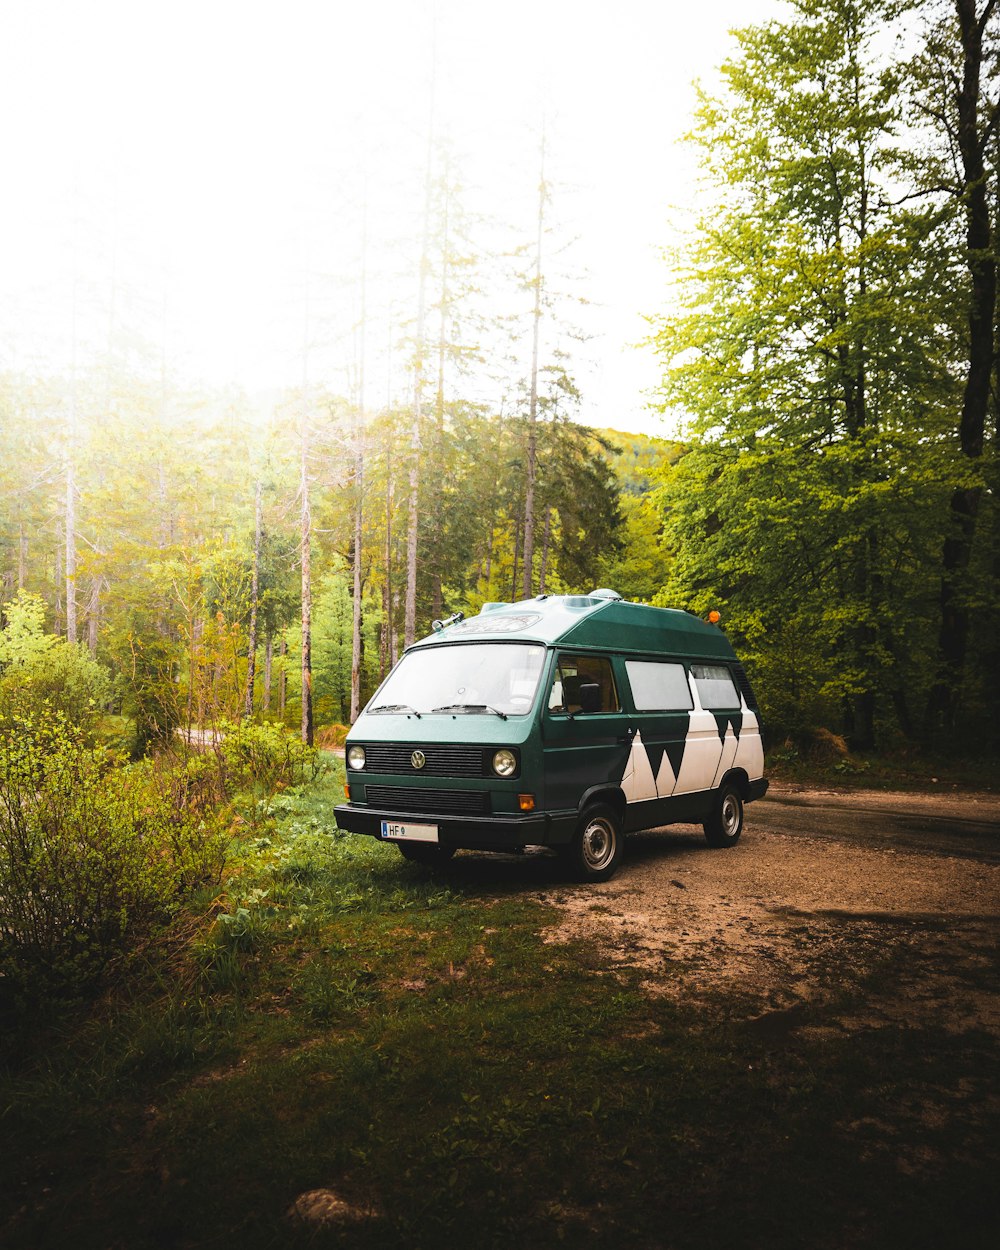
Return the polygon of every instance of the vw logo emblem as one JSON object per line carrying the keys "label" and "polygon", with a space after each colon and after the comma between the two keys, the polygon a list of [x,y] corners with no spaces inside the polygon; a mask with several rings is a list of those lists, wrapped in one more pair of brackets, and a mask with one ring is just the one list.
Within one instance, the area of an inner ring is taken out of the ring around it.
{"label": "vw logo emblem", "polygon": [[419,770],[425,766],[426,758],[423,752],[419,750],[415,750],[411,755],[411,763],[414,768]]}

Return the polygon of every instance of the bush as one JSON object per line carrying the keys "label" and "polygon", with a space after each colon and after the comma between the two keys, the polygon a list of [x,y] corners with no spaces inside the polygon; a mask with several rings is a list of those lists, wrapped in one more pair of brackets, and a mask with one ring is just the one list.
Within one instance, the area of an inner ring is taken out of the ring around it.
{"label": "bush", "polygon": [[243,721],[238,723],[221,722],[213,749],[223,775],[223,788],[229,796],[242,793],[257,799],[269,799],[282,790],[315,779],[324,766],[316,749],[306,745],[278,724]]}
{"label": "bush", "polygon": [[108,674],[83,647],[44,632],[44,604],[40,597],[20,591],[15,599],[5,606],[6,625],[0,632],[0,707],[30,716],[33,709],[43,704],[64,717],[70,723],[90,733],[92,724],[111,695],[111,682]]}
{"label": "bush", "polygon": [[0,715],[0,970],[10,988],[48,990],[80,987],[93,980],[138,931],[169,916],[185,892],[196,883],[221,872],[224,841],[218,822],[195,810],[175,807],[149,764],[127,765],[105,749],[88,747],[80,731],[61,716],[46,711],[29,716],[7,712]]}
{"label": "bush", "polygon": [[342,748],[345,744],[347,735],[350,731],[350,726],[336,723],[324,726],[315,732],[315,743],[317,747],[324,749]]}

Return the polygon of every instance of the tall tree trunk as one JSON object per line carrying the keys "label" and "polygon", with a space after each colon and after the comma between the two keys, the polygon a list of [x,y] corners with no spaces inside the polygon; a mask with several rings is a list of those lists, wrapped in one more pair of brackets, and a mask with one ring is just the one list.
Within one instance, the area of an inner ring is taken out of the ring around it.
{"label": "tall tree trunk", "polygon": [[272,676],[273,658],[273,638],[269,632],[265,638],[264,659],[263,688],[263,702],[265,714],[269,714],[271,710]]}
{"label": "tall tree trunk", "polygon": [[22,590],[25,585],[27,556],[27,538],[24,527],[23,522],[20,522],[18,530],[18,559],[17,582],[17,589]]}
{"label": "tall tree trunk", "polygon": [[542,554],[541,558],[538,590],[540,594],[546,594],[546,584],[548,560],[549,556],[551,531],[551,516],[552,510],[550,506],[545,507],[545,519]]}
{"label": "tall tree trunk", "polygon": [[[984,60],[983,37],[987,22],[995,6],[990,0],[978,14],[976,0],[954,0],[962,48],[962,89],[956,94],[958,146],[962,165],[962,194],[966,224],[966,265],[970,281],[968,360],[959,430],[960,451],[965,460],[978,463],[982,456],[986,416],[990,400],[990,377],[996,355],[997,276],[985,151],[995,119],[982,117],[981,74]],[[960,484],[951,492],[949,532],[943,546],[940,596],[941,623],[938,642],[938,676],[928,703],[928,737],[947,740],[955,729],[968,645],[970,613],[963,596],[962,580],[969,564],[981,498],[981,486]]]}
{"label": "tall tree trunk", "polygon": [[301,471],[300,484],[301,506],[300,545],[301,581],[301,736],[304,743],[311,746],[314,738],[311,653],[311,523],[307,455],[307,424],[303,416],[301,447]]}
{"label": "tall tree trunk", "polygon": [[534,302],[532,332],[532,353],[529,400],[529,417],[525,501],[524,510],[523,582],[522,597],[526,599],[531,596],[532,590],[534,543],[534,501],[537,471],[537,430],[539,343],[542,308],[542,286],[541,267],[546,195],[545,170],[545,136],[543,130],[538,201],[534,281]]}
{"label": "tall tree trunk", "polygon": [[77,643],[76,562],[76,489],[74,455],[71,445],[67,457],[65,476],[65,558],[64,562],[66,611],[66,638],[71,643]]}
{"label": "tall tree trunk", "polygon": [[393,489],[391,467],[392,463],[391,448],[391,431],[387,425],[386,440],[385,536],[384,563],[385,568],[383,597],[384,629],[385,644],[381,664],[381,674],[383,678],[395,662],[395,647],[393,642],[394,614],[392,580],[392,517]]}
{"label": "tall tree trunk", "polygon": [[435,398],[435,412],[433,472],[434,508],[434,536],[432,574],[432,616],[437,619],[443,615],[443,562],[442,539],[444,527],[444,494],[443,485],[445,477],[445,381],[449,320],[450,210],[450,162],[446,155],[443,174],[442,234],[437,355],[437,382]]}
{"label": "tall tree trunk", "polygon": [[258,478],[255,484],[255,519],[252,570],[251,601],[247,657],[247,674],[244,709],[246,717],[252,718],[254,709],[254,689],[256,669],[257,633],[260,564],[262,540],[262,481]]}
{"label": "tall tree trunk", "polygon": [[87,612],[88,648],[91,656],[96,658],[100,618],[100,595],[102,587],[102,578],[98,577],[92,580],[91,589]]}
{"label": "tall tree trunk", "polygon": [[419,495],[423,391],[426,342],[426,286],[429,267],[429,251],[432,187],[432,164],[434,133],[434,101],[436,66],[436,28],[432,56],[430,107],[426,156],[423,231],[418,283],[418,304],[413,387],[413,410],[410,452],[407,546],[407,573],[404,621],[404,646],[410,646],[416,639],[416,609]]}
{"label": "tall tree trunk", "polygon": [[55,553],[54,585],[55,589],[54,616],[54,632],[60,635],[63,631],[63,556],[65,548],[65,533],[58,535],[62,542],[57,542]]}
{"label": "tall tree trunk", "polygon": [[363,436],[359,431],[356,456],[355,473],[356,499],[354,513],[353,570],[351,707],[350,717],[352,725],[360,713],[362,652],[362,541],[363,519],[362,491],[363,473]]}
{"label": "tall tree trunk", "polygon": [[358,393],[356,409],[355,446],[355,483],[353,557],[352,651],[350,722],[354,724],[360,712],[361,700],[362,637],[362,567],[365,410],[365,384],[367,313],[367,202],[364,208],[364,220],[362,238],[361,301],[359,332]]}
{"label": "tall tree trunk", "polygon": [[279,644],[279,657],[282,662],[279,671],[278,693],[279,703],[279,719],[284,723],[287,699],[287,668],[285,662],[287,655],[287,640],[283,635]]}

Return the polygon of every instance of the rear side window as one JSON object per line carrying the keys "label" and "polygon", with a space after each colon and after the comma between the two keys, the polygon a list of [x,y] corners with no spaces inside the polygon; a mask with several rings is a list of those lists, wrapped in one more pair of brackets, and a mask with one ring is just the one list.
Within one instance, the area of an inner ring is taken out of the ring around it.
{"label": "rear side window", "polygon": [[563,654],[559,658],[549,698],[548,707],[553,712],[577,713],[581,711],[581,701],[580,686],[585,685],[597,685],[600,690],[600,712],[613,712],[620,709],[610,662],[606,657],[569,655]]}
{"label": "rear side window", "polygon": [[625,665],[636,711],[659,711],[690,710],[694,705],[683,665],[678,663],[627,660]]}
{"label": "rear side window", "polygon": [[734,710],[740,707],[740,697],[728,668],[720,665],[692,664],[691,671],[696,683],[703,708],[707,710]]}

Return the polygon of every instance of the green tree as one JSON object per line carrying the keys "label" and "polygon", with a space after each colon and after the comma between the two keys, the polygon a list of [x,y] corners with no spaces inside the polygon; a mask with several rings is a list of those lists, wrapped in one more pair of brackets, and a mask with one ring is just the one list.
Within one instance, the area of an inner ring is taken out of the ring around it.
{"label": "green tree", "polygon": [[931,627],[927,605],[944,507],[943,444],[955,392],[951,339],[940,330],[951,300],[932,207],[892,202],[899,171],[900,74],[876,56],[873,40],[896,9],[882,0],[794,0],[792,20],[738,32],[739,55],[724,67],[725,99],[702,98],[695,135],[716,203],[703,218],[689,262],[679,277],[685,311],[660,321],[655,340],[665,364],[663,403],[690,414],[690,448],[666,477],[659,496],[674,562],[660,601],[701,611],[716,606],[770,678],[793,630],[815,698],[800,691],[779,713],[789,723],[812,715],[837,716],[858,747],[870,747],[888,719],[912,734],[915,696],[926,694]]}

